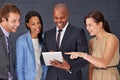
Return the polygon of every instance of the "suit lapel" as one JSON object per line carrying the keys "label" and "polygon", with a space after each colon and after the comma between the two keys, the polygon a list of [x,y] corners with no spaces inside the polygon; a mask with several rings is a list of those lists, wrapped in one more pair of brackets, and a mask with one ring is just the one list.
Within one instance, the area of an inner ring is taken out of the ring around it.
{"label": "suit lapel", "polygon": [[6,52],[5,52],[7,56],[7,47],[5,38],[1,28],[0,29],[0,41],[2,41],[3,46]]}
{"label": "suit lapel", "polygon": [[63,48],[65,45],[68,39],[71,34],[72,28],[73,27],[69,24],[66,30],[63,38],[62,41],[61,45],[60,50],[63,49]]}
{"label": "suit lapel", "polygon": [[53,41],[53,45],[55,46],[53,46],[57,51],[57,47],[56,38],[56,28],[54,28],[52,32],[54,32],[52,34],[53,38],[50,39],[54,39],[51,41]]}
{"label": "suit lapel", "polygon": [[33,58],[34,60],[35,58],[34,50],[32,40],[30,33],[31,32],[27,32],[26,39],[27,37],[27,43],[31,54]]}

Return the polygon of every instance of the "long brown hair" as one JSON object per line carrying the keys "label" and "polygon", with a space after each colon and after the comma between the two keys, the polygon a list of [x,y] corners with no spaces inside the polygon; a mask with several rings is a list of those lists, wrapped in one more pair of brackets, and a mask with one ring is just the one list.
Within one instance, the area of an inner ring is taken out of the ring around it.
{"label": "long brown hair", "polygon": [[103,14],[99,11],[93,11],[91,12],[87,15],[86,16],[84,20],[85,25],[86,23],[86,19],[89,18],[93,18],[94,19],[96,23],[102,22],[103,23],[103,27],[106,32],[111,33],[112,33],[110,29],[110,27],[108,23],[104,18]]}

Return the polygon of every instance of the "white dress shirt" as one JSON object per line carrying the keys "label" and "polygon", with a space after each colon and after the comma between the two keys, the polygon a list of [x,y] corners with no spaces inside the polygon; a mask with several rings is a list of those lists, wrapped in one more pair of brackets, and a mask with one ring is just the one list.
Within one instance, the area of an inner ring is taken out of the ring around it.
{"label": "white dress shirt", "polygon": [[[62,40],[64,36],[64,35],[67,27],[69,23],[68,21],[63,29],[62,29],[60,38],[59,47],[61,46]],[[59,32],[58,33],[59,28],[57,26],[56,31],[56,39],[57,41],[57,36]]]}

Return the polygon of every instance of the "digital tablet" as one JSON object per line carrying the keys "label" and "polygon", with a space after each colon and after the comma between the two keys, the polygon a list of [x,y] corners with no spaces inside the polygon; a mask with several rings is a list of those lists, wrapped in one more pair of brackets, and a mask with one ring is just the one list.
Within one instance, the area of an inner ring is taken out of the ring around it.
{"label": "digital tablet", "polygon": [[45,64],[45,65],[50,66],[51,64],[50,65],[50,60],[57,60],[61,62],[63,62],[62,52],[42,52],[43,57]]}

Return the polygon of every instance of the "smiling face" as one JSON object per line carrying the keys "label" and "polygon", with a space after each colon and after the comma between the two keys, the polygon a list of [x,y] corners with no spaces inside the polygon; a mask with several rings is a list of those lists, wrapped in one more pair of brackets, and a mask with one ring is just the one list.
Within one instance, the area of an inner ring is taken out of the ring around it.
{"label": "smiling face", "polygon": [[30,27],[30,31],[32,38],[37,38],[39,33],[40,33],[41,28],[41,24],[39,18],[36,16],[31,17],[28,22],[29,23],[26,23],[28,27],[29,29]]}
{"label": "smiling face", "polygon": [[86,28],[91,36],[93,36],[97,35],[100,31],[101,25],[102,27],[101,22],[97,23],[95,21],[93,18],[87,18],[86,21]]}
{"label": "smiling face", "polygon": [[53,14],[53,19],[55,23],[58,27],[59,29],[63,29],[66,24],[68,20],[68,11],[65,9],[67,8],[61,7],[57,8],[55,8]]}
{"label": "smiling face", "polygon": [[18,27],[19,27],[20,23],[20,14],[16,13],[10,13],[7,21],[5,18],[2,18],[2,23],[4,24],[2,24],[4,28],[7,32],[16,32]]}

